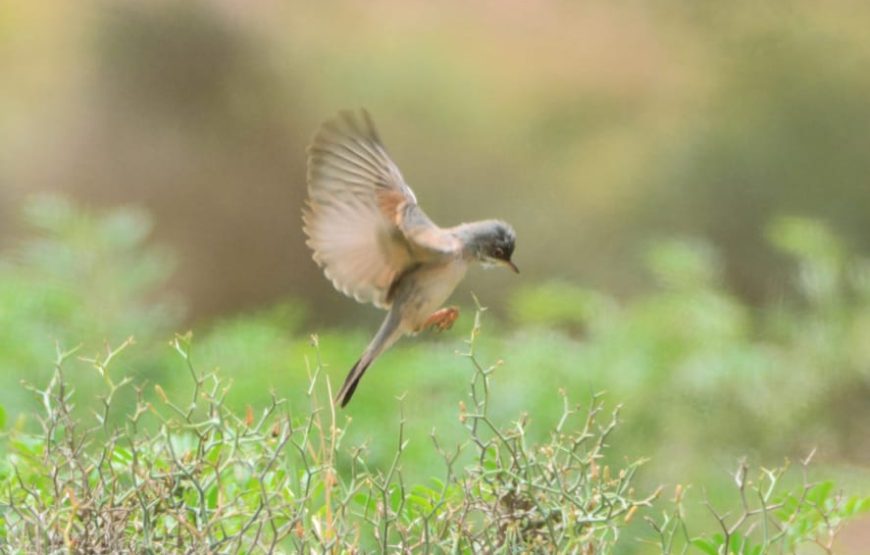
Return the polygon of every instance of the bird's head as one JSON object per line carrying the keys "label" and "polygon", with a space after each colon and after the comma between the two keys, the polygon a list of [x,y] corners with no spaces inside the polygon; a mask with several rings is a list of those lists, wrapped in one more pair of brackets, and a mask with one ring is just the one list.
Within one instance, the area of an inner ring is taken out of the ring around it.
{"label": "bird's head", "polygon": [[468,237],[468,248],[484,266],[505,266],[519,274],[517,266],[511,260],[515,246],[516,236],[515,232],[511,226],[505,222],[497,220],[488,220],[471,224],[471,232]]}

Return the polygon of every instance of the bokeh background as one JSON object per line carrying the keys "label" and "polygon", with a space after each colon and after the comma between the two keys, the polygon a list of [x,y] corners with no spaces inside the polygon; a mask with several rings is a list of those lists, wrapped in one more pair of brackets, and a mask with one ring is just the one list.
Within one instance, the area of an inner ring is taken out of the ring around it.
{"label": "bokeh background", "polygon": [[[261,405],[270,392],[301,400],[311,333],[316,333],[332,381],[341,380],[383,315],[336,294],[310,259],[301,230],[306,144],[320,122],[342,108],[368,108],[388,148],[431,218],[445,225],[491,216],[511,221],[520,235],[515,258],[523,273],[473,271],[453,298],[468,309],[473,291],[488,307],[482,348],[493,360],[505,359],[497,386],[504,418],[526,411],[543,424],[556,414],[559,387],[580,401],[600,390],[625,407],[626,425],[614,449],[629,456],[649,456],[648,484],[703,483],[715,494],[739,454],[770,465],[819,447],[820,473],[849,488],[867,491],[870,476],[870,227],[870,4],[856,1],[709,2],[421,1],[330,2],[131,0],[116,2],[3,2],[0,9],[0,400],[12,420],[32,402],[17,382],[50,376],[55,341],[89,351],[136,336],[125,371],[173,392],[187,387],[183,370],[164,344],[175,330],[193,329],[203,367],[217,367],[236,378],[233,403]],[[448,436],[459,434],[454,408],[463,397],[470,369],[454,355],[470,325],[469,310],[454,330],[440,337],[422,337],[387,354],[367,377],[352,407],[355,440],[369,442],[375,464],[388,454],[398,408],[394,398],[406,391],[414,406],[409,471],[423,477],[432,472],[427,433],[434,426]],[[847,530],[845,549],[870,544],[867,524]],[[75,374],[84,393],[98,390],[85,366]]]}

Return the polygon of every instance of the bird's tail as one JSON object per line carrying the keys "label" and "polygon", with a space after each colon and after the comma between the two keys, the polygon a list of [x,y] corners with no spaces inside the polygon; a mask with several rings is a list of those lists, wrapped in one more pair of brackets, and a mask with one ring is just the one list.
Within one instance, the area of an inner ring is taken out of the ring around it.
{"label": "bird's tail", "polygon": [[351,369],[341,389],[336,397],[336,401],[342,408],[347,405],[354,393],[362,376],[375,359],[401,337],[402,333],[400,326],[400,317],[391,310],[382,324],[379,330],[360,358]]}

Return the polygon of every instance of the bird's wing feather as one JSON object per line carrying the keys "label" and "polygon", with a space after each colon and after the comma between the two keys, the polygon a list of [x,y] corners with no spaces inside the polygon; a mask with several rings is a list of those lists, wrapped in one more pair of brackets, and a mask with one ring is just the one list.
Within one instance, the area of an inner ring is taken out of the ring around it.
{"label": "bird's wing feather", "polygon": [[343,111],[338,118],[322,125],[309,148],[308,179],[309,200],[304,212],[304,229],[315,260],[337,289],[361,302],[371,302],[380,307],[389,307],[388,292],[395,278],[408,268],[423,261],[451,255],[459,248],[458,242],[435,225],[417,205],[416,197],[384,149],[368,114],[363,111],[359,119],[352,113]]}

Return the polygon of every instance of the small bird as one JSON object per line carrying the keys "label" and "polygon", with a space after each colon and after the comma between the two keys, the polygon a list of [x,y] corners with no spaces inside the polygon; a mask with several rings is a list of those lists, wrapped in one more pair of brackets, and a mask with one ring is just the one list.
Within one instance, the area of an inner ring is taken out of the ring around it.
{"label": "small bird", "polygon": [[335,401],[343,407],[347,405],[365,372],[376,358],[403,336],[430,328],[449,329],[460,314],[456,307],[440,308],[463,278],[470,263],[476,260],[486,266],[502,265],[520,273],[511,259],[515,245],[515,232],[509,224],[498,220],[485,220],[443,229],[433,223],[418,205],[416,197],[387,153],[367,112],[357,113],[345,111],[321,126],[308,149],[308,198],[303,213],[304,231],[314,259],[337,290],[357,300],[387,310],[387,315],[375,336],[350,371]]}

